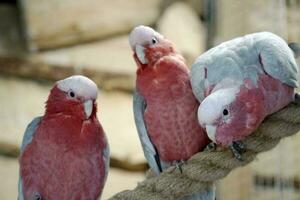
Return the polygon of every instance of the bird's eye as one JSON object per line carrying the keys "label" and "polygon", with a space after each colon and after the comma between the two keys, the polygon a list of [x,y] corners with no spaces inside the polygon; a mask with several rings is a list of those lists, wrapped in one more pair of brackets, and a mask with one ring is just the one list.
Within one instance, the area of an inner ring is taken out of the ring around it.
{"label": "bird's eye", "polygon": [[226,116],[229,114],[229,111],[226,109],[223,110],[223,115]]}
{"label": "bird's eye", "polygon": [[156,38],[154,36],[151,40],[152,44],[156,44],[158,42]]}
{"label": "bird's eye", "polygon": [[69,97],[74,98],[75,98],[75,93],[73,91],[69,91],[68,93]]}

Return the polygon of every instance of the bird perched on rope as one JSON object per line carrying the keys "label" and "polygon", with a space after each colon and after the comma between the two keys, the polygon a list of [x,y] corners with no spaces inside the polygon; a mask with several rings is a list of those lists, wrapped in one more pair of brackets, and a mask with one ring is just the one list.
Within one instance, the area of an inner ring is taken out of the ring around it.
{"label": "bird perched on rope", "polygon": [[248,35],[225,42],[211,49],[199,57],[192,66],[191,73],[191,82],[194,93],[198,100],[202,102],[198,110],[198,116],[199,122],[203,128],[205,128],[210,139],[215,143],[222,146],[230,146],[234,154],[238,159],[242,159],[241,154],[244,148],[242,140],[256,129],[266,116],[277,111],[285,106],[294,99],[294,88],[298,87],[298,68],[294,56],[299,53],[295,44],[289,47],[284,40],[274,34],[267,32],[262,32]]}
{"label": "bird perched on rope", "polygon": [[28,126],[25,132],[21,148],[20,163],[20,169],[19,192],[18,200],[58,200],[96,200],[101,196],[102,190],[105,183],[109,167],[109,149],[105,134],[96,116],[97,108],[96,101],[98,90],[96,84],[92,81],[84,76],[76,75],[57,82],[51,90],[46,104],[46,108],[44,116],[35,118]]}
{"label": "bird perched on rope", "polygon": [[[134,113],[136,125],[145,156],[151,168],[158,174],[171,165],[175,165],[180,166],[186,160],[196,153],[203,150],[209,142],[208,136],[204,133],[197,120],[197,109],[199,104],[193,94],[189,79],[189,70],[185,63],[183,57],[176,52],[173,44],[151,28],[144,26],[138,26],[131,31],[129,38],[130,45],[134,53],[133,57],[137,65],[137,70],[136,91],[134,95]],[[200,199],[204,200],[214,199],[214,191],[211,187],[208,191],[191,196],[187,199]]]}

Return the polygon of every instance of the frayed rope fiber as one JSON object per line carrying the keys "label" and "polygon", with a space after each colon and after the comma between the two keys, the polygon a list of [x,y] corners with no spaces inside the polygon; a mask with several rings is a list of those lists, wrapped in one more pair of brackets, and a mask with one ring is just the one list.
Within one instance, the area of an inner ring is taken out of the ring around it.
{"label": "frayed rope fiber", "polygon": [[158,176],[153,177],[149,177],[138,185],[135,189],[123,191],[113,196],[110,200],[164,200],[181,199],[186,196],[206,189],[212,185],[214,181],[224,178],[228,174],[234,169],[238,167],[243,166],[253,161],[257,154],[261,152],[267,151],[273,148],[279,143],[282,138],[296,134],[300,129],[300,104],[290,103],[288,106],[277,112],[267,117],[255,132],[245,139],[243,142],[245,144],[246,150],[243,156],[244,161],[240,161],[233,157],[232,152],[228,149],[207,150],[196,154],[187,161],[187,164],[182,165],[182,173],[174,167],[170,167]]}

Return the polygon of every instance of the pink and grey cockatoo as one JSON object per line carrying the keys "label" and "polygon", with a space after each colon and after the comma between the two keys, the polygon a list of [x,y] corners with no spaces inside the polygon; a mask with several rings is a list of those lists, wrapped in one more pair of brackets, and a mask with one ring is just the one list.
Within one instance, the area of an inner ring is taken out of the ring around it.
{"label": "pink and grey cockatoo", "polygon": [[230,146],[235,156],[241,160],[241,152],[244,146],[240,141],[253,132],[260,124],[266,116],[277,111],[285,106],[294,99],[294,88],[298,87],[297,77],[298,70],[292,49],[287,45],[285,41],[276,35],[268,32],[262,32],[248,35],[225,42],[211,49],[199,57],[192,66],[191,73],[191,82],[194,94],[200,102],[202,102],[198,110],[198,118],[201,125],[206,131],[210,139],[215,143],[222,146]]}
{"label": "pink and grey cockatoo", "polygon": [[76,75],[57,82],[51,90],[50,94],[46,103],[46,108],[44,116],[35,118],[28,126],[25,132],[21,148],[20,167],[19,193],[18,200],[95,200],[100,198],[107,177],[109,166],[109,149],[105,134],[96,116],[97,108],[96,101],[98,90],[96,84],[92,81],[84,76]]}
{"label": "pink and grey cockatoo", "polygon": [[[139,26],[133,29],[129,37],[130,45],[134,53],[133,56],[137,65],[137,70],[136,91],[134,95],[134,111],[135,121],[140,140],[144,151],[144,154],[151,168],[158,174],[171,165],[176,165],[186,160],[196,153],[203,150],[209,142],[208,136],[204,133],[197,120],[197,111],[199,104],[193,94],[189,79],[189,70],[184,61],[183,57],[176,52],[173,44],[151,28],[144,26]],[[212,187],[208,191],[188,197],[188,199],[196,199],[207,200],[214,199],[214,191]]]}

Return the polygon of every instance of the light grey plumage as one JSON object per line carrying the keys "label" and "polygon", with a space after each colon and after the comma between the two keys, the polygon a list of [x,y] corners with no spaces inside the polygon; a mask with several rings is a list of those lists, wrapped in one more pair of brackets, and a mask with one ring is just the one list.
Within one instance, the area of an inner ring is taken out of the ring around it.
{"label": "light grey plumage", "polygon": [[31,142],[36,130],[38,125],[42,119],[42,117],[37,117],[33,119],[27,127],[24,134],[21,146],[21,153],[23,152],[27,145]]}
{"label": "light grey plumage", "polygon": [[[197,58],[191,69],[191,82],[194,93],[199,101],[203,101],[205,97],[205,92],[209,87],[213,87],[225,79],[230,80],[234,80],[235,84],[240,85],[247,77],[255,83],[258,81],[258,75],[265,72],[274,78],[293,87],[298,87],[297,77],[298,71],[297,65],[295,61],[293,52],[284,40],[272,33],[266,32],[262,32],[260,33],[254,33],[225,42],[211,49]],[[262,63],[263,68],[259,67]]]}
{"label": "light grey plumage", "polygon": [[[106,182],[110,166],[110,148],[108,142],[107,144],[103,151],[103,155],[106,160],[105,163],[105,182]],[[105,133],[105,140],[108,141],[106,135]]]}

